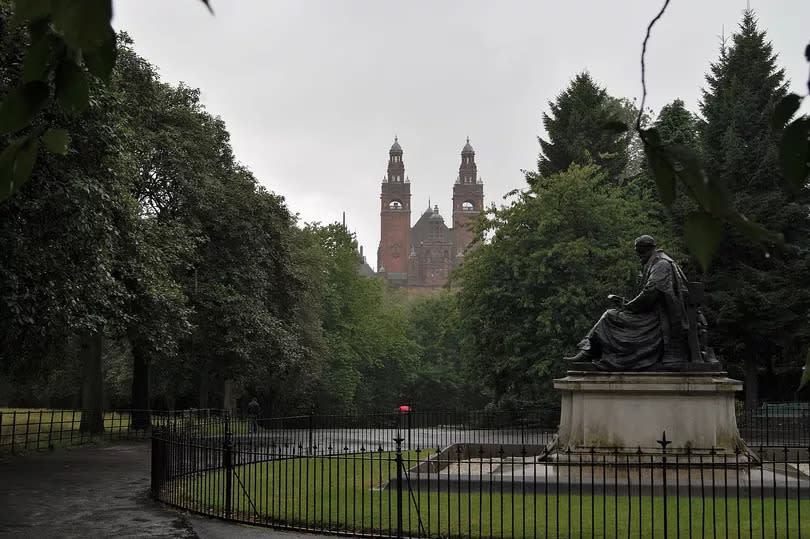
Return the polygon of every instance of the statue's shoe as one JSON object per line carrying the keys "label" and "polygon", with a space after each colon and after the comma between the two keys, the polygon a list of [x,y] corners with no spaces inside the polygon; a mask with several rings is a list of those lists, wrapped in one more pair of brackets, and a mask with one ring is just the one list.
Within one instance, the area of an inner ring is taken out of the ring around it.
{"label": "statue's shoe", "polygon": [[573,356],[562,358],[566,361],[571,362],[591,362],[595,357],[588,351],[584,350],[580,350],[578,353]]}

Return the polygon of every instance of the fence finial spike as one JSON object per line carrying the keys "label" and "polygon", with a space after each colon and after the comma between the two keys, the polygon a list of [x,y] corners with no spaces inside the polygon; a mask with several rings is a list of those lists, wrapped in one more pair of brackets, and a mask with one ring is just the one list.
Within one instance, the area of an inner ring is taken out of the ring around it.
{"label": "fence finial spike", "polygon": [[662,451],[665,452],[667,448],[668,445],[672,443],[672,441],[671,440],[667,440],[665,431],[663,431],[662,435],[662,439],[657,441],[657,443],[661,445]]}

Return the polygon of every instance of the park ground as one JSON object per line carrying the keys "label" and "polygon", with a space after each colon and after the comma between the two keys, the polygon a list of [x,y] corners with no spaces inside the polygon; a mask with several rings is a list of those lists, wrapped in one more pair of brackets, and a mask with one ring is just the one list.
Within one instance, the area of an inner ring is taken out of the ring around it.
{"label": "park ground", "polygon": [[236,538],[257,538],[300,539],[314,536],[237,525],[198,517],[171,510],[148,498],[150,460],[149,442],[126,442],[35,453],[22,456],[0,455],[0,538],[93,538],[112,537],[135,538],[194,538],[205,539]]}

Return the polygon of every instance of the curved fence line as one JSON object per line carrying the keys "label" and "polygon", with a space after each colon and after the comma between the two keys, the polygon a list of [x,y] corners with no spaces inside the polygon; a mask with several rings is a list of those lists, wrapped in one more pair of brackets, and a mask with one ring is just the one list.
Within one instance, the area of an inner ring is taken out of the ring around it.
{"label": "curved fence line", "polygon": [[100,441],[135,440],[149,440],[152,427],[162,427],[171,423],[177,425],[182,424],[183,418],[194,417],[212,417],[222,416],[223,411],[210,409],[173,411],[138,409],[120,409],[101,412],[77,409],[63,409],[0,408],[0,453],[8,452],[12,453],[53,449],[60,447],[83,445]]}
{"label": "curved fence line", "polygon": [[[99,422],[96,412],[74,409],[18,409],[0,408],[0,453],[51,449],[62,446],[81,445],[102,440],[147,439],[151,426],[161,427],[170,420],[191,425],[190,418],[199,424],[199,418],[222,417],[225,411],[218,409],[198,409],[175,411],[126,409],[104,411]],[[322,432],[336,428],[350,438],[357,432],[373,429],[380,432],[377,444],[391,444],[392,434],[381,430],[414,427],[453,431],[453,425],[464,414],[448,413],[414,414],[403,415],[386,414],[298,416],[257,420],[266,432],[299,431],[295,442],[309,447],[333,444],[340,447],[350,445]],[[766,403],[755,409],[739,411],[737,421],[741,435],[750,445],[810,447],[810,402],[777,402]],[[468,425],[468,431],[477,426],[483,432],[469,435],[472,440],[486,439],[484,431],[501,431],[509,424],[514,436],[523,436],[520,443],[543,443],[556,429],[559,411],[550,409],[525,415],[474,412],[476,425]],[[446,439],[432,434],[420,440],[406,439],[406,446],[446,445]],[[236,430],[246,431],[246,417],[242,417],[242,423],[235,423]]]}
{"label": "curved fence line", "polygon": [[[547,411],[522,415],[485,413],[439,414],[418,413],[261,419],[197,413],[169,421],[152,432],[152,496],[168,504],[204,515],[250,524],[326,533],[385,536],[454,537],[793,537],[810,536],[810,447],[753,443],[730,454],[709,447],[673,452],[665,447],[634,450],[575,448],[550,456],[544,451],[553,434],[540,419]],[[780,436],[767,434],[767,440],[772,443]]]}

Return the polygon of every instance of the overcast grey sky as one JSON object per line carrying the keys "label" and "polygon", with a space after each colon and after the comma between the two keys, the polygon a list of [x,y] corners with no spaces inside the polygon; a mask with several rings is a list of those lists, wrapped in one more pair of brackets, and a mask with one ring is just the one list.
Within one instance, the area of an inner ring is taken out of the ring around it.
{"label": "overcast grey sky", "polygon": [[[409,0],[210,0],[216,14],[212,17],[199,0],[115,1],[114,27],[130,32],[138,52],[158,67],[164,81],[199,87],[208,110],[226,120],[236,157],[251,169],[263,185],[286,198],[290,209],[305,221],[333,222],[345,211],[348,228],[355,230],[370,263],[375,266],[379,232],[379,192],[393,135],[398,134],[412,191],[412,225],[431,199],[449,223],[451,193],[466,135],[472,140],[487,202],[501,202],[505,192],[525,185],[520,170],[536,167],[541,113],[576,73],[585,69],[614,96],[640,99],[639,56],[646,25],[663,2],[647,0],[489,1]],[[656,110],[679,96],[695,111],[709,64],[717,58],[721,32],[734,32],[747,2],[743,0],[673,0],[663,19],[656,25],[648,52],[648,104]],[[810,38],[810,1],[752,0],[761,28],[766,29],[794,90],[804,95],[808,69],[802,53]]]}

